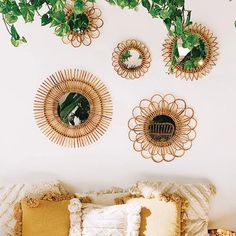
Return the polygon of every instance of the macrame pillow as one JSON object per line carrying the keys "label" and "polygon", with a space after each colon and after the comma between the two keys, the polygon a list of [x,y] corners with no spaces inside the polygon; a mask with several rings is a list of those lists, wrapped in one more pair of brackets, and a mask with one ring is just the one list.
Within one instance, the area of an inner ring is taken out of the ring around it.
{"label": "macrame pillow", "polygon": [[16,222],[15,221],[13,215],[14,209],[14,205],[27,195],[30,195],[31,197],[35,197],[39,198],[40,197],[48,191],[64,194],[67,192],[59,181],[53,181],[51,182],[45,182],[37,184],[13,184],[4,186],[0,186],[0,236],[12,236],[14,233],[14,227]]}
{"label": "macrame pillow", "polygon": [[185,228],[187,220],[186,210],[188,206],[188,202],[176,194],[163,193],[158,196],[149,198],[144,198],[143,196],[133,195],[129,195],[125,197],[120,198],[115,200],[121,204],[133,204],[141,206],[141,222],[140,227],[139,236],[149,236],[155,234],[155,236],[179,236],[184,235]]}
{"label": "macrame pillow", "polygon": [[[139,236],[140,219],[140,215],[141,207],[136,205],[121,205],[105,206],[101,206],[93,204],[83,204],[82,209],[82,216],[79,221],[81,225],[81,235],[86,236],[112,236],[110,235],[119,236]],[[76,224],[71,220],[72,228],[71,226],[71,231],[77,231],[72,229]],[[80,234],[72,234],[69,236],[77,236]]]}
{"label": "macrame pillow", "polygon": [[187,200],[189,204],[189,206],[187,210],[188,220],[185,231],[185,236],[194,236],[198,235],[204,236],[208,236],[208,219],[209,211],[210,205],[209,207],[211,197],[215,194],[215,189],[214,185],[201,183],[199,184],[183,184],[160,182],[145,182],[139,182],[130,188],[130,193],[133,194],[143,195],[146,199],[147,198],[158,196],[161,192],[175,193]]}

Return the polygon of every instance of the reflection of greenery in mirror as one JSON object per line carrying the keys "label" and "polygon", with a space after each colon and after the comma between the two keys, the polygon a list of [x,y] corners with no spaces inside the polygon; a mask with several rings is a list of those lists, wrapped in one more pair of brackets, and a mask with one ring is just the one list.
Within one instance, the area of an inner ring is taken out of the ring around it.
{"label": "reflection of greenery in mirror", "polygon": [[208,49],[205,42],[204,41],[198,34],[194,34],[189,32],[182,40],[182,38],[175,41],[173,46],[172,53],[172,68],[173,70],[173,66],[177,65],[182,67],[183,69],[190,70],[195,69],[202,66],[204,63],[205,58],[207,57],[207,53]]}
{"label": "reflection of greenery in mirror", "polygon": [[78,125],[83,123],[88,119],[90,111],[90,105],[86,97],[79,93],[66,93],[60,100],[58,106],[58,114],[61,119],[65,124],[72,125]]}
{"label": "reflection of greenery in mirror", "polygon": [[121,56],[121,61],[124,67],[130,70],[135,69],[141,66],[143,60],[142,57],[141,53],[138,50],[134,49],[129,49],[124,51]]}
{"label": "reflection of greenery in mirror", "polygon": [[72,13],[69,17],[68,21],[68,25],[69,25],[71,31],[78,32],[83,32],[87,29],[89,24],[89,20],[86,14],[85,13],[79,14],[75,15],[77,14]]}
{"label": "reflection of greenery in mirror", "polygon": [[161,142],[165,142],[169,140],[174,136],[176,127],[174,120],[169,116],[165,115],[156,115],[150,122],[148,128],[148,132],[151,138],[156,141]]}

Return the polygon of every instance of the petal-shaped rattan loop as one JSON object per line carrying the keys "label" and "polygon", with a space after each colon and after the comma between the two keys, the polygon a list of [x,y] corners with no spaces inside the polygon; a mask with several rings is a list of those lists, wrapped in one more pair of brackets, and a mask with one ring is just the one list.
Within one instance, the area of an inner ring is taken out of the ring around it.
{"label": "petal-shaped rattan loop", "polygon": [[[175,157],[180,157],[184,155],[185,151],[192,147],[192,142],[196,136],[195,128],[197,123],[193,116],[194,112],[192,108],[187,107],[186,102],[182,99],[176,99],[171,93],[164,96],[157,94],[148,99],[144,99],[133,109],[132,116],[128,123],[128,126],[130,130],[129,135],[129,139],[133,142],[133,146],[136,151],[141,152],[141,155],[146,159],[151,158],[154,162],[159,163],[163,161],[169,162],[175,159]],[[155,123],[154,118],[159,117],[167,116],[170,121],[161,125],[151,126]],[[171,134],[170,138],[164,140],[154,139],[152,135],[157,134],[168,135],[173,127],[173,122],[175,130]],[[159,129],[155,129],[152,127],[159,127]]]}
{"label": "petal-shaped rattan loop", "polygon": [[[144,44],[139,41],[132,39],[131,40],[127,40],[122,42],[118,44],[114,51],[112,55],[112,64],[114,68],[118,75],[124,78],[132,80],[137,79],[144,75],[148,70],[150,66],[151,61],[151,57],[150,53],[148,49]],[[129,50],[135,50],[140,54],[141,64],[136,67],[127,68],[122,62],[122,55]]]}

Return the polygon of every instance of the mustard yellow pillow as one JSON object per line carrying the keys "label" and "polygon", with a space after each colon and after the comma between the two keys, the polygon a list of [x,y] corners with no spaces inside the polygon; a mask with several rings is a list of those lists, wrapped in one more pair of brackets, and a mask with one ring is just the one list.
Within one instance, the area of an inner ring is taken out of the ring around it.
{"label": "mustard yellow pillow", "polygon": [[68,207],[69,203],[69,200],[64,200],[56,202],[54,201],[41,200],[37,200],[35,205],[31,205],[30,207],[26,199],[21,201],[22,225],[22,236],[68,236],[69,234],[70,223]]}
{"label": "mustard yellow pillow", "polygon": [[141,205],[141,221],[140,225],[139,236],[148,236],[152,235],[159,236],[179,236],[183,235],[184,228],[184,224],[186,217],[184,209],[187,207],[187,202],[175,194],[166,194],[159,198],[145,198],[141,196],[137,197],[138,196],[131,196],[123,197],[123,199],[120,199],[120,203],[130,204]]}

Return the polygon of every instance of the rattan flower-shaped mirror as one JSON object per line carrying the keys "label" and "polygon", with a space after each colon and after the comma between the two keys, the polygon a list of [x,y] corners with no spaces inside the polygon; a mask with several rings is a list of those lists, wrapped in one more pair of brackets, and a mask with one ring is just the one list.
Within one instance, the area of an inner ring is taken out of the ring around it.
{"label": "rattan flower-shaped mirror", "polygon": [[[177,37],[172,36],[168,36],[163,45],[163,55],[164,61],[169,73],[173,73],[177,77],[187,80],[197,80],[202,77],[208,74],[211,70],[216,64],[218,53],[218,47],[217,38],[204,26],[200,24],[194,23],[187,27],[186,29],[189,33],[188,38],[185,42],[195,42],[196,46],[192,47],[190,46],[181,39]],[[177,56],[176,60],[173,66],[173,61],[174,55]]]}
{"label": "rattan flower-shaped mirror", "polygon": [[177,99],[172,95],[170,94],[163,96],[156,94],[150,99],[144,99],[133,109],[132,116],[128,123],[129,130],[129,138],[133,143],[134,150],[141,153],[142,156],[146,159],[150,158],[157,163],[164,161],[170,162],[177,157],[182,157],[187,149],[189,150],[196,135],[195,128],[197,123],[194,117],[194,112],[192,108],[187,107],[185,101],[181,99]]}
{"label": "rattan flower-shaped mirror", "polygon": [[58,72],[46,79],[38,90],[34,105],[34,113],[37,124],[44,134],[52,141],[60,145],[70,147],[81,147],[92,143],[104,134],[110,123],[112,114],[112,108],[111,97],[105,85],[97,78],[91,74],[85,71],[75,69],[75,70],[70,69]]}
{"label": "rattan flower-shaped mirror", "polygon": [[142,76],[148,71],[149,67],[150,67],[151,57],[150,53],[148,49],[142,42],[135,40],[127,40],[118,44],[114,51],[112,55],[112,64],[117,74],[124,78],[129,79],[136,79]]}
{"label": "rattan flower-shaped mirror", "polygon": [[[92,39],[94,39],[99,38],[100,34],[99,27],[100,29],[103,25],[103,20],[100,18],[102,13],[100,9],[96,8],[95,8],[93,3],[89,1],[85,1],[85,11],[82,13],[77,15],[73,13],[73,6],[74,2],[72,1],[67,1],[65,8],[66,15],[70,28],[72,29],[66,36],[62,37],[62,41],[66,44],[70,44],[74,47],[80,47],[81,45],[88,46],[92,43]],[[60,24],[56,29],[56,31],[60,28]]]}

